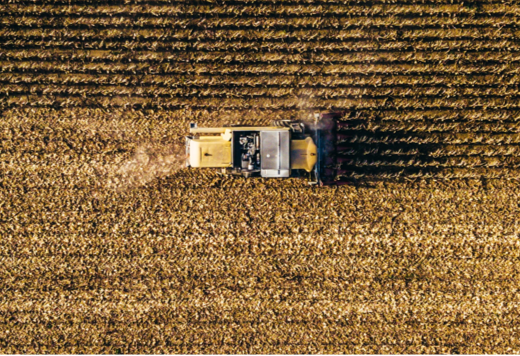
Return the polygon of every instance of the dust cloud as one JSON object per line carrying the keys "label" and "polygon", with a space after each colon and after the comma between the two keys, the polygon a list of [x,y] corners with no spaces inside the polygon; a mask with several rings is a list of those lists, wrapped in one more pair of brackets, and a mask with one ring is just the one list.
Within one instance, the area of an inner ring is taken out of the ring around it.
{"label": "dust cloud", "polygon": [[138,146],[132,158],[114,166],[105,168],[105,187],[117,191],[121,191],[145,185],[155,179],[173,174],[181,169],[185,166],[186,157],[184,145],[176,144],[165,145],[148,143]]}

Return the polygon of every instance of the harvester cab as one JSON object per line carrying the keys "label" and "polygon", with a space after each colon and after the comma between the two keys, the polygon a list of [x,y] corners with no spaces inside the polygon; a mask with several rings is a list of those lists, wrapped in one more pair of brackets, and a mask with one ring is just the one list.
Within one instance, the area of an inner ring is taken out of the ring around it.
{"label": "harvester cab", "polygon": [[200,168],[220,168],[224,174],[239,175],[249,178],[255,176],[270,178],[307,177],[310,184],[318,184],[322,185],[339,183],[335,169],[337,150],[336,141],[337,118],[342,115],[336,114],[317,114],[308,120],[281,120],[273,121],[271,126],[237,126],[214,128],[200,128],[194,123],[190,124],[190,135],[186,137],[186,166]]}

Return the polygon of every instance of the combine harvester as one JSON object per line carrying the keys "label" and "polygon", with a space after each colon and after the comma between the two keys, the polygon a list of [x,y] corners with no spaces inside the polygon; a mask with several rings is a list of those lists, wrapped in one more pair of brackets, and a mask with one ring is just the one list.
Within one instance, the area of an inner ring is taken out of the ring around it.
{"label": "combine harvester", "polygon": [[348,144],[342,144],[349,136],[340,133],[341,129],[347,128],[347,123],[340,120],[345,114],[341,112],[330,113],[315,114],[308,120],[283,120],[273,121],[271,126],[264,127],[248,126],[236,126],[216,128],[198,128],[196,124],[190,124],[190,131],[191,135],[186,137],[187,167],[209,168],[221,168],[224,174],[243,176],[247,178],[257,176],[269,178],[305,177],[309,180],[309,184],[328,185],[340,185],[352,183],[343,176],[349,172],[341,168],[343,164],[348,164],[352,159],[342,156],[341,152],[349,149]]}

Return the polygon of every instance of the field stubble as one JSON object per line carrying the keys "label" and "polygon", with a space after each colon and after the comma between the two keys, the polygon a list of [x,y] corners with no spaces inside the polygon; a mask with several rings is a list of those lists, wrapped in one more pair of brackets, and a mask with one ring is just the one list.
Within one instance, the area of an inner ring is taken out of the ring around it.
{"label": "field stubble", "polygon": [[[198,119],[212,127],[236,119],[217,112],[189,111],[128,112],[85,109],[81,110],[10,111],[2,123],[2,159],[1,258],[4,267],[0,281],[4,296],[0,299],[1,345],[3,352],[379,352],[515,352],[518,348],[518,270],[520,226],[517,221],[520,194],[517,181],[476,179],[452,181],[376,182],[338,188],[312,188],[302,180],[231,179],[211,171],[178,169],[180,154],[176,149],[189,119]],[[260,124],[271,116],[260,112],[250,116]]]}

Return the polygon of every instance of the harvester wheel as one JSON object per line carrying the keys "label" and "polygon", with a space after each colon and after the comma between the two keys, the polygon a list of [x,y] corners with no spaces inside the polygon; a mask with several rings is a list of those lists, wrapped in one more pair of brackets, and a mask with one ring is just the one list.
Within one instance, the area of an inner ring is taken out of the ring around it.
{"label": "harvester wheel", "polygon": [[280,127],[285,127],[290,128],[292,132],[297,133],[303,133],[304,131],[304,125],[301,121],[297,120],[274,120],[272,123],[273,126]]}
{"label": "harvester wheel", "polygon": [[291,122],[292,123],[296,123],[298,121],[286,120],[274,120],[273,122],[272,120],[272,125],[278,127],[290,127]]}

